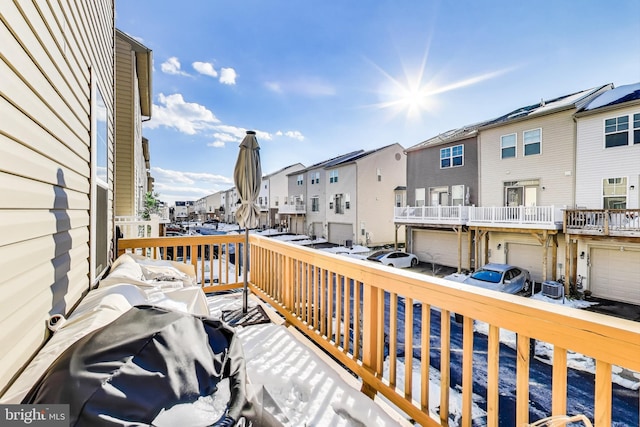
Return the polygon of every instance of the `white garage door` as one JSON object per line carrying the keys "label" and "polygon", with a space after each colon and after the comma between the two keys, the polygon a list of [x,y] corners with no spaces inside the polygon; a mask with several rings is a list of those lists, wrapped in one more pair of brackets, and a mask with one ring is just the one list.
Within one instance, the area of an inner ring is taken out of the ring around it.
{"label": "white garage door", "polygon": [[338,223],[329,223],[328,226],[329,239],[328,237],[329,242],[341,245],[346,245],[347,240],[349,240],[353,243],[355,243],[353,240],[353,228],[352,224]]}
{"label": "white garage door", "polygon": [[[458,237],[456,232],[421,230],[414,230],[413,237],[413,245],[412,250],[419,260],[425,262],[432,262],[441,265],[452,267],[458,267]],[[462,233],[462,238],[461,242],[462,250],[461,268],[468,268],[468,237],[467,233]]]}
{"label": "white garage door", "polygon": [[[539,283],[543,281],[543,248],[541,245],[537,245],[517,243],[507,243],[506,263],[526,269],[530,272],[532,280]],[[552,274],[551,248],[548,248],[547,271],[547,280],[551,280]]]}
{"label": "white garage door", "polygon": [[636,304],[640,304],[640,251],[636,250],[628,250],[620,251],[619,247],[614,248],[591,248],[590,255],[591,269],[590,267],[589,287],[594,296],[619,301]]}

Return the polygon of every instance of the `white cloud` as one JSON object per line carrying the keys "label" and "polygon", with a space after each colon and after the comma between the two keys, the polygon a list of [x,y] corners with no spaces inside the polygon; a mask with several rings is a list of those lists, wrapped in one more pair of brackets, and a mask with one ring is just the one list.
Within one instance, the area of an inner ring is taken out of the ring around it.
{"label": "white cloud", "polygon": [[212,63],[202,62],[193,62],[192,65],[195,70],[201,74],[209,76],[215,78],[218,76],[218,72],[215,69]]}
{"label": "white cloud", "polygon": [[226,145],[225,141],[217,140],[213,142],[207,144],[207,146],[217,148],[224,148]]}
{"label": "white cloud", "polygon": [[149,128],[156,128],[160,126],[165,126],[170,128],[174,128],[183,133],[192,135],[206,129],[211,129],[219,121],[213,113],[204,106],[196,103],[185,102],[181,94],[174,94],[166,96],[161,93],[158,96],[159,104],[154,104],[152,120],[144,124]]}
{"label": "white cloud", "polygon": [[[151,170],[156,182],[164,183],[168,181],[172,184],[185,184],[190,186],[198,182],[216,184],[233,184],[233,179],[222,175],[199,172],[189,172],[170,170],[157,167],[152,167]],[[176,186],[172,188],[184,188],[186,187]]]}
{"label": "white cloud", "polygon": [[189,74],[181,70],[181,65],[177,57],[171,57],[161,64],[161,70],[165,73],[175,75],[184,75],[188,76]]}
{"label": "white cloud", "polygon": [[303,141],[305,138],[300,131],[287,131],[285,134],[287,137],[299,140],[299,141]]}
{"label": "white cloud", "polygon": [[313,77],[284,82],[273,81],[264,83],[267,89],[277,93],[288,93],[306,96],[316,97],[319,96],[332,96],[336,94],[336,90],[334,86],[318,78]]}
{"label": "white cloud", "polygon": [[219,81],[223,84],[231,85],[235,85],[236,83],[237,74],[235,70],[232,68],[221,68],[220,77]]}

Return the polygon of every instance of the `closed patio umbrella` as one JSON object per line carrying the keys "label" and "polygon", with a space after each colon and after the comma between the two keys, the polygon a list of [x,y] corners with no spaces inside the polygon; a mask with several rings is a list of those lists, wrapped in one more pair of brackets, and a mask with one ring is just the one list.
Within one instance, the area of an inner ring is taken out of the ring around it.
{"label": "closed patio umbrella", "polygon": [[261,183],[261,167],[259,147],[254,131],[247,131],[246,135],[240,145],[240,149],[234,171],[234,180],[239,196],[240,205],[236,212],[236,218],[239,226],[245,228],[245,242],[243,250],[243,260],[245,267],[243,274],[244,281],[243,296],[243,312],[247,313],[248,297],[247,267],[248,263],[248,233],[250,228],[256,228],[259,220],[259,208],[256,203]]}

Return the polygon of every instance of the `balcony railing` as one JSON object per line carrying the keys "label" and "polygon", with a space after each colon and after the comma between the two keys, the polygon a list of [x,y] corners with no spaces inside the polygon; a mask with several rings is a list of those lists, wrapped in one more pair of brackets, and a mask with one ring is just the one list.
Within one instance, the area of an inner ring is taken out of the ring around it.
{"label": "balcony railing", "polygon": [[306,205],[303,203],[296,203],[292,204],[288,204],[280,205],[278,209],[278,213],[281,214],[305,214],[306,212]]}
{"label": "balcony railing", "polygon": [[635,236],[640,237],[640,209],[569,209],[565,211],[564,224],[565,233],[576,234],[609,236],[627,236],[631,237]]}
{"label": "balcony railing", "polygon": [[562,229],[562,209],[551,206],[486,207],[466,206],[423,206],[394,208],[394,223],[408,223],[441,225],[456,224],[475,226],[523,228],[550,229]]}
{"label": "balcony railing", "polygon": [[509,227],[519,227],[549,229],[562,229],[562,209],[551,206],[518,206],[512,207],[508,206],[506,207],[474,207],[470,208],[468,225],[482,226]]}
{"label": "balcony railing", "polygon": [[[592,408],[596,426],[612,425],[612,372],[620,368],[640,373],[640,323],[633,322],[531,299],[491,291],[322,252],[257,235],[250,235],[250,289],[328,353],[361,378],[364,392],[370,396],[381,394],[422,426],[445,426],[456,407],[451,394],[455,384],[450,374],[451,365],[458,362],[462,373],[460,425],[472,425],[475,382],[486,378],[486,425],[498,425],[500,397],[505,393],[504,380],[514,381],[515,417],[511,425],[525,425],[529,422],[530,388],[536,386],[537,380],[530,384],[530,338],[553,345],[548,415],[566,414],[568,402],[577,397],[568,395],[568,354],[575,352],[593,360],[595,386],[587,406]],[[203,253],[205,246],[241,244],[244,235],[122,240],[119,248],[158,257],[177,244]],[[511,331],[517,335],[515,371],[501,368],[501,331]],[[485,356],[484,349],[474,349],[474,322],[486,323],[488,342]],[[452,341],[452,316],[454,312],[463,316],[461,343]],[[229,280],[228,285],[205,287],[206,292],[242,286]],[[439,351],[440,359],[438,366],[430,366],[430,354]],[[191,256],[190,261],[197,269],[204,268],[204,262]],[[439,381],[437,392],[429,386],[434,377]],[[462,355],[459,359],[450,356],[455,353]]]}
{"label": "balcony railing", "polygon": [[138,217],[132,216],[119,216],[115,217],[115,225],[119,227],[124,238],[155,237],[159,237],[159,225],[162,221],[159,215],[151,215],[150,220],[144,220]]}
{"label": "balcony railing", "polygon": [[469,218],[469,206],[421,206],[417,207],[394,207],[394,221],[398,223],[413,223],[436,224],[466,224]]}

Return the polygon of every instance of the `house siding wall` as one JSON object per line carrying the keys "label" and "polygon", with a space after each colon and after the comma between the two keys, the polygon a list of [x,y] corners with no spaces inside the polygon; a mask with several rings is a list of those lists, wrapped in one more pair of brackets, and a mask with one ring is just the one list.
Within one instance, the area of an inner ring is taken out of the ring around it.
{"label": "house siding wall", "polygon": [[[90,241],[89,237],[91,180],[91,79],[93,75],[105,101],[109,119],[109,165],[113,157],[113,65],[114,5],[112,0],[97,0],[80,4],[64,2],[3,2],[0,29],[0,44],[3,54],[0,64],[0,181],[0,266],[3,272],[0,282],[0,354],[0,393],[4,392],[14,377],[47,339],[45,321],[54,313],[68,314],[90,285]],[[108,199],[111,208],[113,195],[110,190]],[[110,225],[108,230],[111,237],[114,228]],[[112,225],[112,214],[107,222]]]}
{"label": "house siding wall", "polygon": [[136,216],[134,197],[135,166],[135,141],[137,136],[135,126],[135,113],[134,109],[136,98],[135,55],[129,43],[119,37],[116,37],[115,77],[116,81],[116,120],[118,124],[116,129],[115,162],[115,212],[117,216]]}
{"label": "house siding wall", "polygon": [[[404,152],[404,148],[399,144],[394,144],[357,160],[357,188],[351,196],[352,209],[356,209],[357,214],[354,231],[356,235],[354,241],[364,245],[375,245],[391,243],[395,241],[394,211],[395,199],[394,189],[399,186],[404,186],[407,178],[407,156]],[[362,235],[361,228],[362,224],[369,235],[369,241]],[[404,241],[404,229],[398,232],[399,241]],[[381,181],[378,181],[377,174],[379,168],[381,173]]]}
{"label": "house siding wall", "polygon": [[[618,109],[577,118],[577,144],[576,169],[576,206],[594,209],[603,209],[602,182],[604,178],[627,177],[627,208],[640,208],[640,144],[619,147],[605,148],[604,137],[604,123],[605,119],[640,113],[640,105],[636,104],[635,106],[624,106]],[[632,191],[629,186],[635,186]]]}
{"label": "house siding wall", "polygon": [[[470,204],[478,205],[478,162],[477,137],[473,137],[454,142],[409,152],[407,156],[407,203],[411,206],[415,206],[415,188],[425,188],[426,205],[431,205],[429,197],[429,188],[442,186],[463,185],[469,189],[470,199]],[[464,155],[463,166],[440,169],[440,149],[451,147],[463,144]]]}
{"label": "house siding wall", "polygon": [[[482,206],[504,206],[504,182],[509,181],[540,179],[537,206],[572,206],[574,202],[574,152],[576,128],[573,118],[574,108],[540,117],[535,117],[493,128],[481,130],[479,135],[480,201]],[[542,128],[542,146],[540,155],[523,156],[523,131]],[[517,158],[501,159],[500,136],[515,133],[517,137]]]}
{"label": "house siding wall", "polygon": [[[357,170],[356,163],[340,166],[324,170],[324,180],[326,188],[326,199],[323,206],[321,197],[320,204],[320,209],[325,211],[326,219],[327,223],[350,224],[352,229],[352,235],[349,239],[354,240],[355,234],[356,208],[358,202],[356,182]],[[329,204],[333,201],[333,197],[337,194],[343,194],[343,214],[335,213],[335,203],[333,209],[330,209]],[[338,182],[330,183],[331,171],[338,171]],[[350,208],[346,210],[346,198],[348,194],[350,201]],[[343,243],[339,241],[329,241],[332,243]]]}

